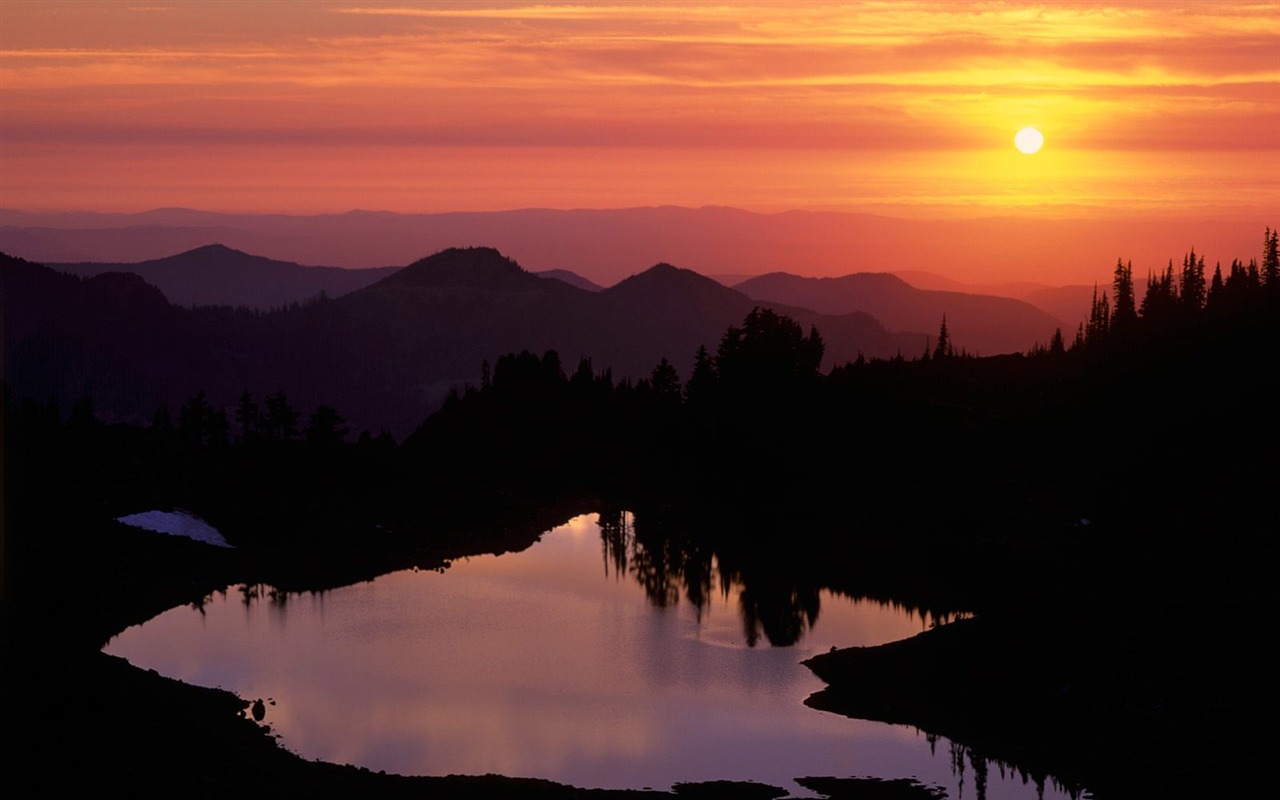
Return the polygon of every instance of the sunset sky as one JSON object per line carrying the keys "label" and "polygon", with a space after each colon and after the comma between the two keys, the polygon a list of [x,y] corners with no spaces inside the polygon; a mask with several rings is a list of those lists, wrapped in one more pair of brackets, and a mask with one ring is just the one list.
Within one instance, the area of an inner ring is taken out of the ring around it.
{"label": "sunset sky", "polygon": [[[406,212],[721,204],[764,212],[794,209],[867,211],[915,217],[1003,214],[1193,216],[1233,215],[1273,222],[1280,211],[1280,2],[1023,3],[581,2],[220,2],[0,0],[0,207],[131,211],[177,206],[223,211],[318,213],[363,208]],[[1035,156],[1018,153],[1012,137],[1024,125],[1041,129],[1047,144]]]}

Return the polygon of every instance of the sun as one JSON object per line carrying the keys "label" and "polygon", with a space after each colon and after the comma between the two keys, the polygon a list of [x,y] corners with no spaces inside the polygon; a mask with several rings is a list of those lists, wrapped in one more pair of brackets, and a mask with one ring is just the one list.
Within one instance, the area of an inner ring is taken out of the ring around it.
{"label": "sun", "polygon": [[1042,147],[1044,143],[1044,136],[1039,130],[1033,127],[1027,127],[1018,131],[1014,138],[1014,142],[1017,149],[1024,154],[1033,154],[1039,151]]}

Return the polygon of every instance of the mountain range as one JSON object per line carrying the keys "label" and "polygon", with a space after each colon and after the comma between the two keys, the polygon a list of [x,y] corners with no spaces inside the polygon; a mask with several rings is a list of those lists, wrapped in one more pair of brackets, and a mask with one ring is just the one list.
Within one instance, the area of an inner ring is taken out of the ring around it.
{"label": "mountain range", "polygon": [[399,267],[372,268],[359,270],[334,267],[310,266],[248,254],[219,244],[210,244],[171,256],[134,263],[110,263],[90,262],[68,263],[45,262],[58,271],[85,277],[111,272],[134,273],[161,290],[169,301],[178,305],[226,305],[265,309],[284,306],[314,297],[322,292],[330,296],[339,296],[368,285],[396,271]]}
{"label": "mountain range", "polygon": [[781,303],[808,308],[826,314],[865,312],[875,317],[891,330],[937,331],[945,317],[949,338],[957,348],[976,354],[994,354],[1028,350],[1033,344],[1047,342],[1046,332],[1062,327],[1062,322],[1036,307],[1012,298],[916,289],[897,276],[881,273],[862,273],[833,278],[810,278],[779,272],[752,278],[736,285],[736,289],[761,302]]}
{"label": "mountain range", "polygon": [[[895,272],[921,288],[944,289],[949,287],[918,284],[907,272],[925,272],[984,285],[982,293],[1020,297],[1046,286],[1109,284],[1117,257],[1133,261],[1136,276],[1163,269],[1170,258],[1179,259],[1184,251],[1170,251],[1170,244],[1226,260],[1259,252],[1258,234],[1271,219],[1142,220],[1138,219],[1048,219],[1012,216],[941,220],[907,219],[869,214],[803,211],[763,214],[732,208],[663,206],[619,209],[536,209],[418,214],[366,211],[313,215],[220,213],[187,209],[158,209],[137,213],[34,212],[0,208],[0,251],[42,263],[137,262],[160,258],[215,242],[242,251],[284,261],[361,268],[409,263],[422,255],[455,246],[493,246],[534,270],[567,269],[605,287],[646,266],[667,261],[706,275],[758,275],[781,271],[826,278],[858,272]],[[1019,282],[1015,295],[995,287]]]}
{"label": "mountain range", "polygon": [[[479,380],[481,362],[509,352],[556,350],[570,371],[581,357],[591,359],[596,369],[611,368],[616,379],[645,377],[664,356],[687,378],[698,346],[714,351],[727,326],[738,324],[759,301],[689,270],[662,263],[598,292],[530,273],[492,248],[451,248],[392,272],[370,284],[337,297],[322,297],[269,312],[227,306],[187,308],[171,304],[161,291],[136,274],[107,272],[83,278],[9,256],[0,259],[4,293],[5,379],[13,396],[70,403],[89,395],[103,418],[148,421],[159,404],[173,409],[202,389],[213,404],[229,408],[243,390],[260,397],[282,390],[304,413],[322,403],[337,407],[355,427],[404,434],[416,427],[452,387]],[[824,314],[805,308],[770,302],[773,309],[819,330],[826,343],[826,367],[863,355],[885,357],[923,352],[927,336],[919,332],[891,332],[865,312]],[[223,249],[200,249],[190,262],[221,254],[238,263],[289,270],[273,263]]]}

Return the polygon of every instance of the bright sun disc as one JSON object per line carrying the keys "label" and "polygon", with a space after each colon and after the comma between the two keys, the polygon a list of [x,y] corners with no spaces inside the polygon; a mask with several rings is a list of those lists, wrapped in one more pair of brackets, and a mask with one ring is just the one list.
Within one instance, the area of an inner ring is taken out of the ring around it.
{"label": "bright sun disc", "polygon": [[1040,150],[1044,142],[1044,136],[1039,130],[1033,127],[1027,127],[1018,131],[1014,138],[1015,145],[1018,150],[1025,154],[1033,154]]}

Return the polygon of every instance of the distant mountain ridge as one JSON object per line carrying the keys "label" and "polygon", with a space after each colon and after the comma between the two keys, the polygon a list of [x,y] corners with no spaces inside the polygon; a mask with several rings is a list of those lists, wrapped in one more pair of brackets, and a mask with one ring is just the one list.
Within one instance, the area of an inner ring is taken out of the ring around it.
{"label": "distant mountain ridge", "polygon": [[134,263],[51,263],[47,265],[60,271],[81,276],[90,276],[110,272],[126,272],[136,274],[160,289],[169,300],[178,305],[228,305],[264,309],[283,306],[311,298],[323,292],[330,296],[338,296],[370,284],[396,271],[398,267],[373,268],[360,270],[320,266],[307,266],[250,254],[219,244],[209,244],[171,256]]}
{"label": "distant mountain ridge", "polygon": [[835,278],[810,278],[779,272],[747,280],[734,286],[755,299],[811,308],[821,313],[834,314],[861,311],[874,316],[890,330],[929,331],[936,335],[945,316],[949,336],[955,347],[976,354],[988,355],[1026,351],[1038,344],[1047,344],[1056,329],[1064,326],[1062,322],[1028,303],[1011,298],[917,289],[896,276],[886,273],[857,273]]}
{"label": "distant mountain ridge", "polygon": [[758,275],[781,270],[807,275],[830,276],[871,271],[925,271],[975,283],[1028,282],[1050,285],[1108,283],[1117,257],[1133,260],[1136,275],[1160,268],[1183,252],[1169,252],[1169,242],[1183,242],[1212,259],[1256,254],[1258,234],[1272,219],[1164,220],[1113,218],[1058,220],[1011,216],[974,219],[907,219],[860,213],[797,211],[767,214],[730,208],[661,206],[617,209],[525,209],[505,211],[414,214],[364,211],[311,215],[218,213],[186,209],[161,209],[133,214],[91,213],[34,213],[0,208],[0,250],[38,262],[140,262],[218,242],[239,250],[289,262],[363,268],[405,263],[452,246],[494,246],[533,270],[564,268],[606,287],[641,267],[668,261],[707,275]]}
{"label": "distant mountain ridge", "polygon": [[[667,265],[656,266],[597,293],[535,275],[491,247],[446,249],[345,295],[268,313],[246,314],[219,307],[187,309],[168,304],[160,292],[135,275],[108,273],[84,279],[0,255],[0,275],[6,307],[6,377],[16,397],[53,398],[66,405],[88,394],[106,418],[147,422],[158,405],[176,406],[203,389],[213,404],[229,408],[244,389],[259,397],[281,390],[305,413],[322,403],[339,408],[356,430],[385,428],[400,436],[414,429],[453,387],[479,380],[480,364],[509,352],[557,350],[568,370],[587,357],[597,369],[611,368],[617,379],[646,377],[663,356],[687,379],[698,346],[714,351],[727,326],[739,323],[758,302],[697,273]],[[817,326],[827,344],[825,367],[863,355],[888,357],[923,350],[924,333],[891,333],[868,314],[824,315],[777,305],[775,311],[792,314],[804,327]],[[127,294],[151,298],[126,314]]]}

